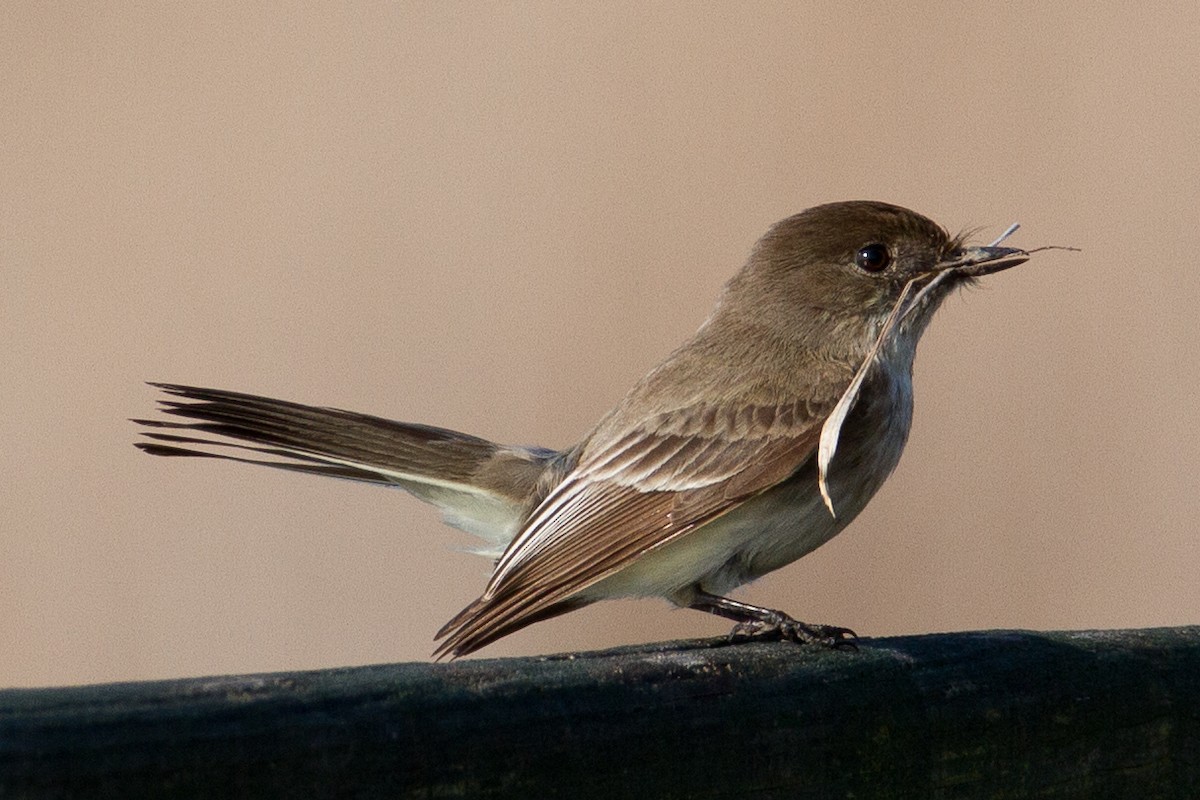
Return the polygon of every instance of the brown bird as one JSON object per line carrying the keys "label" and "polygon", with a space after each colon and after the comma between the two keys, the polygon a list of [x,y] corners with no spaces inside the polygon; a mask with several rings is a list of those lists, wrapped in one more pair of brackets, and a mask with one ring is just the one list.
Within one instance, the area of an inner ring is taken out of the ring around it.
{"label": "brown bird", "polygon": [[912,365],[916,343],[941,301],[958,285],[1026,261],[1028,252],[1012,248],[969,246],[920,214],[880,202],[854,201],[817,206],[777,223],[761,238],[698,332],[653,369],[576,445],[561,451],[498,444],[450,430],[233,392],[171,384],[155,384],[172,397],[161,401],[164,413],[183,420],[135,420],[151,429],[137,446],[154,455],[213,457],[400,487],[443,511],[446,522],[483,538],[479,552],[497,560],[483,594],[440,629],[436,656],[462,656],[532,623],[611,597],[652,596],[735,620],[737,636],[775,637],[838,646],[854,635],[846,628],[802,623],[785,614],[724,597],[734,588],[798,559],[839,533],[868,502],[897,464],[909,432],[912,410]]}

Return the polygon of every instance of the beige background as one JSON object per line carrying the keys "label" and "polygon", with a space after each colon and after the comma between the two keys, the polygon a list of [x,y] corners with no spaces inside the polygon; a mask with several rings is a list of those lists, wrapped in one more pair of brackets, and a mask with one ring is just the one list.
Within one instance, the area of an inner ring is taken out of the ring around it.
{"label": "beige background", "polygon": [[[1200,308],[1200,8],[1193,1],[1118,12],[1092,4],[789,4],[334,4],[302,11],[296,4],[5,4],[0,19],[0,685],[34,685],[305,668],[427,658],[435,630],[483,587],[488,564],[458,551],[468,538],[441,527],[432,511],[401,493],[233,465],[151,459],[134,450],[132,417],[151,413],[149,378],[233,388],[453,427],[504,441],[566,446],[703,318],[720,287],[769,223],[811,204],[869,197],[910,205],[954,229],[981,225],[984,240],[1019,219],[1018,245],[1076,244],[1084,254],[1050,253],[946,304],[918,357],[916,425],[899,471],[846,535],[739,596],[873,635],[995,627],[1088,628],[1198,623],[1200,419],[1196,398]],[[725,632],[725,622],[650,601],[602,604],[511,636],[482,655],[523,654]]]}

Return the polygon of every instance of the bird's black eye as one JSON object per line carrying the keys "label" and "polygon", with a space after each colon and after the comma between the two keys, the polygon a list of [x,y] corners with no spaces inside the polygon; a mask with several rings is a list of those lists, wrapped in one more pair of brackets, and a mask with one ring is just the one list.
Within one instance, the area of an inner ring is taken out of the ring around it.
{"label": "bird's black eye", "polygon": [[881,272],[888,267],[891,262],[891,255],[885,244],[873,243],[864,246],[857,251],[855,260],[858,267],[865,271],[873,273]]}

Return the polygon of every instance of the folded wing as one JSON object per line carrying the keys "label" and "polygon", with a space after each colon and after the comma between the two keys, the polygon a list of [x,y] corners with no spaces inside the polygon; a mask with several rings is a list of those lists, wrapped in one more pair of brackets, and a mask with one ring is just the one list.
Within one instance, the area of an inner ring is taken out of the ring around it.
{"label": "folded wing", "polygon": [[789,477],[815,452],[823,410],[797,403],[775,406],[693,407],[652,419],[605,444],[588,443],[573,471],[539,504],[501,558],[485,593],[440,630],[438,655],[461,656],[530,623],[580,605],[578,595],[588,587],[622,569],[643,554],[679,538]]}

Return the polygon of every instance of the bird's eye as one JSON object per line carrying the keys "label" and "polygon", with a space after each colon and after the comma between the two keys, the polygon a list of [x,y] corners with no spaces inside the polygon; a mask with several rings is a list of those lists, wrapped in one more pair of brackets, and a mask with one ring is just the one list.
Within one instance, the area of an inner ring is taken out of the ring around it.
{"label": "bird's eye", "polygon": [[891,255],[885,244],[873,243],[860,248],[857,252],[855,261],[857,266],[862,270],[873,273],[881,272],[888,267],[891,262]]}

